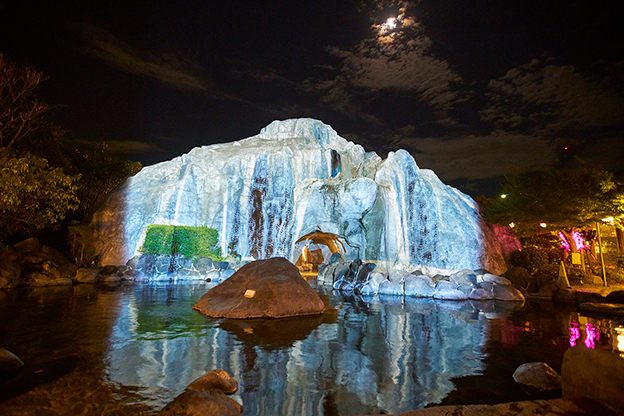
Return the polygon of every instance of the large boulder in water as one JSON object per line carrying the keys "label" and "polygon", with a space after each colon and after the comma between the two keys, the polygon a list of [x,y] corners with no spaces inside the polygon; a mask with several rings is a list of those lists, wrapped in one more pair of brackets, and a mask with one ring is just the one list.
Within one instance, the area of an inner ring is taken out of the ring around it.
{"label": "large boulder in water", "polygon": [[324,313],[325,307],[321,299],[300,274],[298,268],[284,258],[273,258],[265,260],[260,260],[247,264],[222,283],[210,290],[200,298],[193,308],[211,317],[220,317],[238,319],[261,318],[279,318],[297,316],[316,315]]}

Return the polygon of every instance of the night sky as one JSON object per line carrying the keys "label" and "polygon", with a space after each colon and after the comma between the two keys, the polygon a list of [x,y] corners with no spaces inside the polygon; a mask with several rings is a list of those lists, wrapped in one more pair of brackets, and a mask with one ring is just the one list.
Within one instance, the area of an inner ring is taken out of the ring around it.
{"label": "night sky", "polygon": [[624,16],[619,12],[618,1],[430,0],[411,2],[337,0],[333,1],[184,1],[61,1],[5,0],[0,7],[0,53],[12,60],[34,66],[50,77],[39,92],[48,104],[57,105],[51,115],[54,121],[71,131],[67,138],[82,149],[106,140],[111,151],[146,165],[173,158],[201,145],[232,141],[252,136],[273,120],[310,116],[331,125],[342,136],[382,155],[402,147],[411,152],[420,168],[433,169],[442,180],[474,196],[484,193],[492,197],[501,178],[511,167],[529,171],[579,164],[573,155],[592,165],[615,171],[623,170],[624,140]]}

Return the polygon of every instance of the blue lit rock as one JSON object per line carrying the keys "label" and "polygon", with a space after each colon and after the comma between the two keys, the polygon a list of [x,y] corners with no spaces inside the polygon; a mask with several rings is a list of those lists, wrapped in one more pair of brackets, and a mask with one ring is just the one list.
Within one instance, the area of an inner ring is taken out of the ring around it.
{"label": "blue lit rock", "polygon": [[444,280],[441,280],[436,283],[436,288],[433,294],[433,299],[454,300],[464,300],[468,299],[468,294],[458,289],[458,285],[452,282]]}
{"label": "blue lit rock", "polygon": [[493,294],[491,291],[489,292],[481,288],[476,288],[471,291],[471,292],[468,297],[469,299],[474,300],[489,300],[493,299]]}
{"label": "blue lit rock", "polygon": [[473,270],[465,269],[452,274],[449,277],[449,281],[454,282],[458,284],[466,283],[477,284],[477,275]]}
{"label": "blue lit rock", "polygon": [[411,155],[403,150],[390,152],[386,160],[339,136],[331,127],[313,119],[293,119],[273,122],[257,135],[240,141],[193,148],[189,153],[169,161],[145,167],[111,194],[93,217],[92,225],[99,233],[98,252],[103,264],[123,264],[137,254],[149,224],[204,226],[218,229],[222,254],[232,248],[245,259],[263,259],[280,256],[296,262],[300,254],[294,248],[299,238],[317,230],[335,235],[345,240],[345,256],[374,262],[387,269],[409,269],[421,265],[450,270],[485,268],[495,273],[504,271],[503,253],[494,232],[484,225],[472,198],[442,183],[432,171],[419,168]]}
{"label": "blue lit rock", "polygon": [[412,297],[429,298],[433,297],[435,291],[435,287],[431,279],[426,276],[423,275],[419,276],[415,276],[406,279],[404,285],[405,295]]}
{"label": "blue lit rock", "polygon": [[378,294],[383,295],[400,296],[404,296],[404,290],[403,283],[394,282],[387,280],[380,283],[378,290]]}
{"label": "blue lit rock", "polygon": [[[322,282],[327,285],[331,284],[332,288],[348,296],[354,293],[361,296],[389,296],[415,298],[431,298],[441,300],[463,301],[468,299],[481,301],[492,300],[500,300],[510,302],[524,302],[524,297],[521,292],[508,284],[506,279],[485,272],[488,281],[483,281],[484,275],[477,275],[474,271],[466,269],[447,275],[437,273],[433,279],[419,270],[409,273],[400,269],[393,270],[387,275],[377,272],[366,273],[367,279],[361,280],[352,276],[364,269],[368,269],[369,263],[361,263],[360,259],[350,263],[342,262],[341,270],[333,280],[333,284],[324,278]],[[330,267],[339,263],[335,260]]]}
{"label": "blue lit rock", "polygon": [[505,285],[510,286],[512,282],[502,276],[498,276],[490,273],[485,273],[482,277],[482,281],[485,282],[489,282],[501,285]]}
{"label": "blue lit rock", "polygon": [[409,272],[399,269],[398,270],[394,270],[390,272],[388,276],[388,280],[393,281],[391,282],[403,283],[407,277],[414,276],[409,273]]}

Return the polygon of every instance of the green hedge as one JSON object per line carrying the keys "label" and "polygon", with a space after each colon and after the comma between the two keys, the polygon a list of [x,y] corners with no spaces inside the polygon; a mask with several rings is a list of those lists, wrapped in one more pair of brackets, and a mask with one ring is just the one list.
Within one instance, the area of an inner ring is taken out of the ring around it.
{"label": "green hedge", "polygon": [[139,251],[144,254],[169,255],[178,255],[189,258],[208,257],[217,261],[225,259],[221,255],[220,247],[218,247],[218,231],[212,228],[204,227],[161,225],[148,225],[144,243]]}

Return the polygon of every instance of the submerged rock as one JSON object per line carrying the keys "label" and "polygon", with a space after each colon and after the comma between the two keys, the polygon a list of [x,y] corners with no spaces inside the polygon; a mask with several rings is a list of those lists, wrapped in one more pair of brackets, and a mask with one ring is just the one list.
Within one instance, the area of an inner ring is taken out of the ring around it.
{"label": "submerged rock", "polygon": [[542,391],[553,390],[557,390],[561,388],[561,376],[547,364],[542,362],[524,363],[518,367],[513,374],[513,379],[518,383],[536,390]]}
{"label": "submerged rock", "polygon": [[624,303],[613,304],[615,303],[600,303],[586,302],[580,304],[580,309],[584,311],[610,315],[617,316],[624,316]]}
{"label": "submerged rock", "polygon": [[206,391],[215,390],[219,390],[226,394],[234,394],[237,390],[237,381],[230,376],[226,371],[217,369],[205,374],[188,385],[187,389],[192,390]]}
{"label": "submerged rock", "polygon": [[238,416],[242,415],[242,405],[231,398],[227,397],[223,392],[217,391],[209,391],[187,390],[178,396],[158,413],[159,416],[204,416],[208,415],[229,416]]}
{"label": "submerged rock", "polygon": [[21,359],[11,352],[3,348],[0,348],[0,373],[13,370],[18,368],[24,365],[24,363]]}
{"label": "submerged rock", "polygon": [[607,407],[616,414],[621,414],[624,407],[624,396],[621,391],[624,384],[624,359],[611,351],[597,348],[593,349],[578,345],[567,349],[563,357],[561,372],[563,397],[576,402],[584,401],[588,399],[596,401]]}
{"label": "submerged rock", "polygon": [[192,382],[185,391],[164,407],[158,414],[160,416],[201,416],[208,415],[231,416],[240,416],[242,413],[242,406],[234,400],[226,396],[235,393],[237,389],[237,382],[228,373],[223,370],[213,370]]}
{"label": "submerged rock", "polygon": [[225,281],[211,289],[199,299],[193,308],[211,317],[220,317],[237,319],[258,318],[276,318],[322,314],[326,308],[319,296],[301,276],[297,267],[284,258],[272,258],[265,260],[259,260],[245,265]]}

